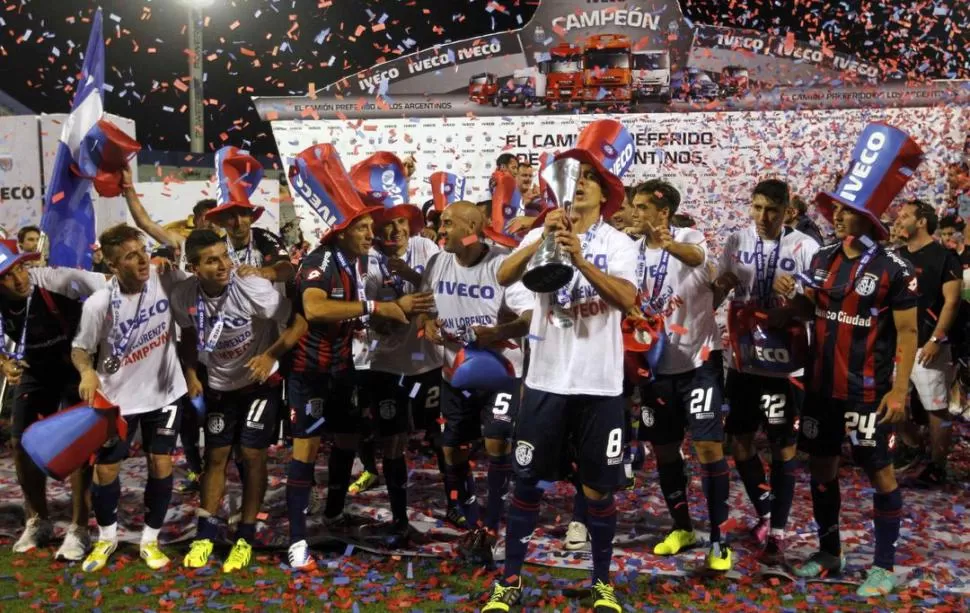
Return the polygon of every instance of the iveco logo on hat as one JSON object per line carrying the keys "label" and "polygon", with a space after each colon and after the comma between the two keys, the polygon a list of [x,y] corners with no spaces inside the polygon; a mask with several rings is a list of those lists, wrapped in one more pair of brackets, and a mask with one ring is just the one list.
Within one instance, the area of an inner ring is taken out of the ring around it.
{"label": "iveco logo on hat", "polygon": [[864,180],[868,178],[879,155],[879,151],[886,145],[886,135],[880,131],[874,131],[870,136],[857,162],[853,166],[838,196],[850,202],[855,202],[858,194],[864,184]]}

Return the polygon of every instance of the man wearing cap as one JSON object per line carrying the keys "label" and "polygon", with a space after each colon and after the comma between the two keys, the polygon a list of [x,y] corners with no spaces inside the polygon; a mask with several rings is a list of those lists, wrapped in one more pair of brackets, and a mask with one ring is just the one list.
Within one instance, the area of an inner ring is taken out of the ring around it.
{"label": "man wearing cap", "polygon": [[[129,426],[127,439],[114,438],[97,453],[91,496],[100,535],[82,567],[87,573],[103,569],[117,546],[117,509],[121,494],[119,475],[121,461],[127,458],[134,435],[140,428],[148,466],[148,478],[144,488],[146,512],[140,547],[140,556],[153,571],[162,568],[170,562],[158,545],[158,539],[172,495],[172,456],[180,427],[181,410],[178,401],[187,391],[176,349],[175,324],[169,302],[171,288],[186,275],[173,267],[157,270],[150,262],[142,233],[134,227],[119,224],[103,232],[99,239],[114,277],[108,286],[97,291],[84,304],[80,325],[72,344],[71,359],[81,378],[79,393],[83,400],[91,402],[97,389],[117,405]],[[92,362],[95,354],[99,356],[97,366]]]}
{"label": "man wearing cap", "polygon": [[[265,208],[250,204],[250,198],[262,177],[262,167],[256,159],[235,147],[226,146],[217,151],[215,156],[217,185],[216,206],[205,211],[203,216],[206,221],[226,231],[226,241],[230,256],[240,275],[258,275],[275,283],[285,283],[291,281],[296,270],[289,260],[288,253],[280,238],[266,229],[252,226],[263,214]],[[137,226],[159,242],[180,248],[184,238],[178,231],[164,228],[149,218],[132,184],[130,170],[125,169],[122,182],[123,192]]]}
{"label": "man wearing cap", "polygon": [[[738,368],[748,356],[729,355],[726,395],[731,408],[724,429],[732,435],[735,466],[759,519],[751,533],[763,548],[762,564],[779,565],[783,562],[785,532],[795,490],[797,429],[803,395],[803,370],[781,370],[773,376],[750,373]],[[781,305],[785,300],[773,290],[775,274],[790,274],[807,272],[819,246],[813,238],[785,225],[785,218],[789,205],[789,186],[779,179],[766,179],[758,183],[753,190],[749,212],[752,222],[749,227],[731,235],[724,246],[718,267],[719,276],[715,281],[714,305],[719,305],[729,293],[733,292],[730,303],[732,311],[746,307],[765,309]],[[764,425],[772,456],[770,488],[766,480],[764,468],[755,448],[755,434]],[[788,345],[784,355],[789,355],[793,348]]]}
{"label": "man wearing cap", "polygon": [[[457,502],[472,532],[462,549],[474,562],[491,562],[512,468],[510,455],[513,428],[518,410],[523,364],[522,338],[528,333],[532,294],[518,282],[505,289],[497,281],[497,271],[507,255],[482,241],[488,230],[478,209],[470,202],[460,201],[450,205],[443,213],[439,234],[444,242],[444,252],[433,257],[427,265],[421,288],[434,293],[437,316],[423,316],[425,338],[444,347],[445,354],[441,385],[441,413],[445,421],[443,435],[446,487],[449,499]],[[452,384],[459,382],[457,356],[464,345],[496,351],[512,366],[514,373],[486,389],[459,389]],[[488,495],[485,519],[481,522],[469,460],[471,445],[484,437],[488,459]]]}
{"label": "man wearing cap", "polygon": [[546,236],[550,234],[577,270],[565,287],[555,292],[536,294],[530,332],[532,343],[524,396],[517,420],[514,454],[515,485],[509,508],[504,572],[482,611],[507,611],[522,598],[523,586],[520,575],[530,537],[535,528],[542,494],[538,481],[558,479],[563,463],[564,441],[571,440],[576,450],[583,492],[588,501],[587,522],[592,544],[594,610],[616,612],[622,611],[610,584],[610,566],[617,519],[613,491],[623,480],[625,402],[622,396],[623,370],[622,319],[636,303],[636,253],[631,239],[602,221],[612,216],[623,201],[623,185],[611,169],[621,174],[635,153],[631,135],[614,119],[591,123],[579,136],[577,147],[558,156],[581,161],[575,197],[568,215],[560,208],[547,214],[543,227],[530,231],[516,250],[502,264],[497,274],[499,283],[507,287],[521,279]]}
{"label": "man wearing cap", "polygon": [[663,316],[667,335],[666,346],[655,369],[655,381],[641,386],[642,410],[638,436],[650,442],[656,456],[661,490],[674,523],[674,529],[654,549],[655,554],[664,556],[676,554],[697,542],[686,500],[688,483],[681,448],[686,432],[690,432],[693,446],[701,467],[701,479],[710,518],[710,549],[706,557],[706,566],[713,571],[729,571],[733,564],[732,550],[721,543],[720,524],[728,519],[729,468],[723,454],[722,365],[720,353],[713,353],[719,335],[715,321],[707,245],[703,234],[692,228],[671,228],[671,218],[680,206],[680,193],[669,183],[662,180],[649,180],[635,187],[631,208],[631,222],[642,236],[637,243],[638,259],[637,279],[640,279],[644,313]]}
{"label": "man wearing cap", "polygon": [[839,243],[822,248],[812,260],[811,275],[799,276],[800,285],[791,276],[776,276],[776,290],[793,298],[791,305],[773,312],[771,320],[780,323],[795,315],[814,321],[816,338],[801,422],[800,447],[810,454],[811,492],[820,550],[793,570],[798,577],[840,574],[845,565],[839,532],[840,497],[838,471],[842,441],[849,436],[855,462],[865,470],[873,486],[875,548],[874,565],[856,593],[864,597],[886,595],[898,584],[893,572],[903,501],[896,481],[892,460],[896,440],[892,425],[905,418],[905,405],[917,347],[917,281],[906,261],[877,244],[888,236],[879,219],[923,158],[919,146],[898,129],[875,122],[864,129],[856,148],[853,163],[834,193],[823,192],[815,199],[821,211],[833,224]]}
{"label": "man wearing cap", "polygon": [[[427,429],[441,463],[439,408],[441,352],[418,334],[417,318],[406,326],[379,320],[372,321],[364,349],[370,367],[362,373],[358,401],[367,405],[373,415],[378,437],[383,440],[384,474],[394,519],[401,535],[407,535],[407,467],[404,455],[408,440],[409,408],[416,426]],[[418,235],[423,224],[420,209],[410,204],[407,176],[403,165],[397,157],[387,152],[378,152],[353,167],[351,175],[357,189],[365,201],[380,205],[381,209],[374,212],[375,236],[374,245],[368,256],[365,282],[367,299],[380,301],[392,301],[416,292],[428,260],[440,250],[434,242]],[[351,492],[356,493],[372,486],[378,477],[370,471],[371,464],[351,487]],[[362,460],[373,458],[373,443],[367,451],[362,448]]]}
{"label": "man wearing cap", "polygon": [[[40,253],[18,253],[15,241],[3,241],[0,245],[0,343],[14,342],[13,349],[0,354],[0,370],[13,390],[12,440],[17,478],[23,493],[27,520],[25,529],[13,546],[14,553],[23,553],[45,545],[52,535],[46,497],[46,478],[26,453],[20,443],[24,430],[33,423],[79,401],[77,394],[78,376],[67,359],[71,340],[76,332],[81,317],[82,299],[106,285],[104,275],[76,270],[25,266],[27,262],[38,261]],[[89,545],[87,525],[89,511],[86,501],[86,491],[90,476],[88,470],[80,470],[71,475],[72,497],[72,523],[54,559],[78,561],[83,558]]]}
{"label": "man wearing cap", "polygon": [[911,200],[901,207],[895,224],[906,244],[896,252],[910,264],[919,281],[918,294],[918,351],[912,374],[912,384],[926,417],[922,422],[929,422],[931,461],[919,475],[917,480],[926,485],[941,486],[946,480],[946,462],[951,448],[952,426],[948,411],[950,375],[952,359],[950,338],[961,304],[962,267],[955,253],[933,239],[937,223],[937,216],[932,206],[920,200]]}
{"label": "man wearing cap", "polygon": [[505,172],[496,175],[492,192],[489,212],[482,232],[490,245],[503,253],[507,253],[518,245],[525,231],[532,226],[534,218],[525,216],[523,209],[523,195],[520,191],[515,178]]}
{"label": "man wearing cap", "polygon": [[[182,331],[179,345],[190,398],[204,397],[206,440],[206,471],[203,476],[197,535],[183,561],[186,568],[200,568],[206,565],[212,553],[218,526],[214,519],[225,487],[227,462],[233,445],[239,445],[244,465],[242,518],[237,527],[236,541],[223,566],[224,573],[248,567],[255,538],[255,524],[267,483],[267,449],[272,441],[278,421],[281,377],[278,373],[278,361],[306,332],[306,321],[297,315],[282,336],[278,329],[290,322],[291,303],[281,296],[269,281],[255,276],[239,277],[233,272],[225,241],[213,230],[194,230],[185,242],[186,258],[194,276],[177,284],[172,293],[171,309]],[[207,366],[208,376],[204,387],[197,374],[197,365],[200,360]]]}
{"label": "man wearing cap", "polygon": [[310,328],[294,349],[287,387],[293,438],[293,454],[287,477],[287,503],[290,527],[289,565],[296,570],[308,570],[316,567],[306,541],[306,511],[310,497],[310,485],[322,430],[334,434],[334,443],[329,460],[329,479],[324,524],[331,529],[339,529],[347,524],[344,507],[360,433],[360,415],[354,401],[355,381],[351,348],[355,330],[373,317],[409,325],[409,316],[433,307],[433,299],[428,294],[410,294],[392,301],[368,300],[361,269],[374,241],[372,215],[382,208],[366,206],[355,189],[334,148],[330,144],[310,147],[296,157],[289,171],[294,193],[303,198],[330,227],[319,246],[305,258],[296,279],[295,311],[306,318]]}

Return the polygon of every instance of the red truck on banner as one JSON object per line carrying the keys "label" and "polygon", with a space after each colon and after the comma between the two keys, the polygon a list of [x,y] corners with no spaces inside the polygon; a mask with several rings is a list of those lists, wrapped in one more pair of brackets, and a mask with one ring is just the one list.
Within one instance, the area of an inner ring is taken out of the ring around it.
{"label": "red truck on banner", "polygon": [[499,90],[496,75],[489,73],[481,73],[472,76],[469,81],[469,99],[479,104],[488,104],[497,105],[498,101],[496,95]]}
{"label": "red truck on banner", "polygon": [[547,74],[547,82],[546,99],[548,107],[553,110],[564,107],[569,108],[582,98],[583,90],[583,51],[580,46],[567,43],[562,43],[557,45],[550,50],[550,58],[540,65],[540,69]]}
{"label": "red truck on banner", "polygon": [[601,34],[587,37],[583,55],[583,73],[584,89],[583,100],[586,105],[605,104],[614,104],[629,105],[631,98],[632,73],[631,68],[631,41],[629,36],[617,34]]}

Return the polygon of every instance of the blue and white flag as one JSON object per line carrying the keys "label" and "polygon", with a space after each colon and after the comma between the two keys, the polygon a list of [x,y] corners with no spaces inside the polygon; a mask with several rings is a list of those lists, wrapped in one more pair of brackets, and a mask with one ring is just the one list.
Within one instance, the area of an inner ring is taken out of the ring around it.
{"label": "blue and white flag", "polygon": [[49,265],[91,270],[92,264],[92,245],[95,241],[95,216],[90,191],[92,179],[80,176],[81,148],[86,138],[90,142],[103,115],[105,45],[102,33],[102,14],[99,8],[92,21],[92,28],[72,109],[63,127],[51,176],[45,194],[41,227],[50,240]]}

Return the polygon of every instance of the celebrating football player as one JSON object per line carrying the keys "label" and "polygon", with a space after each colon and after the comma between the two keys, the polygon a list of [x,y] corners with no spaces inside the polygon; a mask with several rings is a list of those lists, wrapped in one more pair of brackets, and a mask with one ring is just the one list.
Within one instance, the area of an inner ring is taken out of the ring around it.
{"label": "celebrating football player", "polygon": [[[141,535],[140,556],[152,570],[167,566],[169,559],[158,546],[158,538],[172,495],[172,454],[175,448],[181,413],[178,399],[186,393],[186,385],[177,355],[174,324],[169,299],[172,286],[185,275],[170,266],[164,271],[157,270],[150,262],[142,232],[130,226],[119,224],[102,233],[99,240],[113,277],[108,287],[98,290],[84,304],[78,332],[73,342],[71,358],[80,375],[79,394],[88,403],[99,389],[118,406],[128,425],[128,439],[116,437],[99,451],[95,463],[91,497],[100,533],[98,539],[83,565],[85,572],[101,570],[117,547],[117,509],[121,494],[119,476],[120,464],[128,455],[132,439],[140,427],[148,464],[148,478],[144,488],[145,524]],[[97,366],[93,364],[93,354],[99,355]]]}

